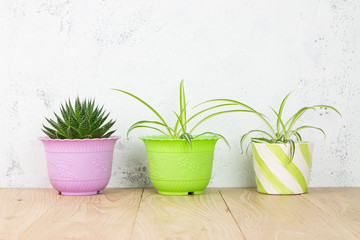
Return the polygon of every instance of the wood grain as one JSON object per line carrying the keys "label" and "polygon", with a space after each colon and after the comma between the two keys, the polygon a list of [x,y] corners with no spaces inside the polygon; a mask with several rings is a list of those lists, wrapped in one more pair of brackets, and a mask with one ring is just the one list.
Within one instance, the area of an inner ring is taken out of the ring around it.
{"label": "wood grain", "polygon": [[44,189],[0,189],[0,240],[7,240],[18,239],[20,235],[26,231],[32,223],[39,219],[52,205],[56,203],[59,197],[54,190]]}
{"label": "wood grain", "polygon": [[266,195],[257,193],[255,189],[220,189],[221,194],[227,203],[231,212],[234,216],[246,239],[284,239],[289,240],[293,239],[310,240],[310,239],[317,240],[324,239],[328,240],[335,239],[359,239],[340,224],[336,219],[332,219],[317,207],[305,199],[302,195],[292,196],[280,196]]}
{"label": "wood grain", "polygon": [[360,188],[318,188],[314,189],[310,189],[310,193],[302,196],[317,206],[331,217],[340,220],[342,224],[346,227],[352,232],[360,239]]}
{"label": "wood grain", "polygon": [[39,240],[44,239],[92,239],[96,240],[103,239],[129,239],[131,234],[143,189],[105,189],[103,194],[88,196],[63,196],[38,220],[31,225],[28,229],[19,239],[35,239]]}
{"label": "wood grain", "polygon": [[206,189],[205,194],[193,196],[165,196],[157,194],[155,189],[106,189],[103,194],[91,196],[60,196],[52,189],[0,189],[0,240],[23,239],[27,240],[40,239],[136,239],[249,239],[253,240],[262,239],[307,239],[325,240],[339,239],[343,240],[360,239],[360,188],[326,188],[310,189],[309,194],[290,196],[277,196],[258,194],[254,188],[216,189]]}
{"label": "wood grain", "polygon": [[157,194],[154,189],[145,189],[138,214],[135,225],[132,239],[218,239],[244,239],[242,234],[227,208],[217,189],[207,189],[202,195],[186,196],[164,196]]}

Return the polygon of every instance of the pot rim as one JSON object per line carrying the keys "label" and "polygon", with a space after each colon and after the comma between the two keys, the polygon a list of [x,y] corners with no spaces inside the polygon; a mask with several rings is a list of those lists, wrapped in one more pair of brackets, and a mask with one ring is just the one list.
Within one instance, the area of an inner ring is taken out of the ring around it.
{"label": "pot rim", "polygon": [[120,139],[120,136],[113,136],[106,138],[102,138],[84,139],[51,139],[50,137],[47,136],[38,138],[40,141],[45,142],[88,142],[101,141],[105,141],[116,140]]}
{"label": "pot rim", "polygon": [[[139,139],[144,140],[158,141],[175,142],[186,142],[186,139],[172,139],[167,136],[163,135],[150,135],[148,136],[140,136]],[[221,137],[214,135],[202,135],[197,138],[194,138],[190,140],[192,141],[196,141],[217,140],[221,139]]]}

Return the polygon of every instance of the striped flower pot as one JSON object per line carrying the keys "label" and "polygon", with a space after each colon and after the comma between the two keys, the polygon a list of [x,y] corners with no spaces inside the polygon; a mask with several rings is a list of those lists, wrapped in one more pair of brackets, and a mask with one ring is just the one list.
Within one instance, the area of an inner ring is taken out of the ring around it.
{"label": "striped flower pot", "polygon": [[253,163],[255,171],[257,188],[258,192],[268,194],[300,194],[308,192],[308,186],[310,178],[310,171],[312,163],[312,158],[313,144],[306,142],[299,142],[295,144],[295,154],[293,160],[290,162],[290,144],[278,144],[256,143],[252,143]]}

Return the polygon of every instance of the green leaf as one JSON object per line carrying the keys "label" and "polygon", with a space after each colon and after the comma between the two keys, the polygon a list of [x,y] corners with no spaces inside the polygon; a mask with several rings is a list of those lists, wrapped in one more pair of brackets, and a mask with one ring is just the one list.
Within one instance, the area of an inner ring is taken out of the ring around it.
{"label": "green leaf", "polygon": [[91,138],[101,138],[101,135],[102,137],[104,133],[104,129],[102,128],[98,128],[94,130],[93,130],[90,135],[93,137]]}
{"label": "green leaf", "polygon": [[56,132],[54,133],[47,131],[43,129],[42,130],[46,135],[52,139],[56,139],[57,137],[56,136]]}
{"label": "green leaf", "polygon": [[110,122],[106,123],[103,127],[104,132],[102,133],[105,134],[115,123],[116,122],[111,120]]}
{"label": "green leaf", "polygon": [[[181,118],[177,118],[174,129],[174,138],[177,138],[179,135],[182,129],[178,130],[180,131],[177,130],[180,123],[181,120],[182,122],[182,119]],[[182,110],[180,110],[180,112],[179,116],[181,116],[182,112],[185,111],[186,113],[187,104],[184,105]],[[187,120],[184,124],[183,122],[183,126],[185,126],[185,133],[186,131]]]}
{"label": "green leaf", "polygon": [[91,119],[94,109],[95,105],[95,99],[91,100],[89,99],[87,104],[88,108],[89,119]]}
{"label": "green leaf", "polygon": [[281,133],[280,129],[280,125],[281,125],[283,130],[282,131],[284,134],[285,136],[287,132],[286,133],[286,129],[285,125],[282,120],[279,114],[271,107],[270,107],[276,115],[277,117],[277,136],[280,137]]}
{"label": "green leaf", "polygon": [[63,105],[61,103],[60,111],[63,118],[63,119],[67,125],[70,125],[70,121],[69,120],[68,115]]}
{"label": "green leaf", "polygon": [[91,134],[91,129],[90,122],[88,118],[84,118],[82,122],[79,125],[78,131],[79,131],[82,136],[88,135]]}
{"label": "green leaf", "polygon": [[[277,130],[279,133],[280,125],[280,124],[282,125],[285,132],[286,132],[286,128],[285,130],[284,125],[283,123],[281,124],[280,121],[281,123],[281,118],[282,114],[285,104],[286,100],[287,100],[291,93],[291,92],[287,94],[283,100],[280,106],[279,111],[277,115]],[[277,112],[273,109],[273,110],[275,113]]]}
{"label": "green leaf", "polygon": [[53,135],[57,134],[56,133],[56,131],[52,129],[47,127],[44,125],[42,125],[45,130]]}
{"label": "green leaf", "polygon": [[249,110],[225,110],[227,111],[222,111],[211,114],[205,117],[201,120],[193,127],[189,133],[191,134],[196,128],[197,127],[202,123],[207,120],[217,115],[224,114],[224,113],[239,112],[245,112],[254,113],[253,111]]}
{"label": "green leaf", "polygon": [[103,106],[99,109],[98,106],[92,111],[91,116],[89,114],[90,122],[91,123],[93,123],[97,121],[101,121],[99,119],[103,118],[101,117],[106,113],[102,112]]}
{"label": "green leaf", "polygon": [[65,136],[61,134],[58,132],[56,132],[56,139],[69,139],[68,135]]}
{"label": "green leaf", "polygon": [[241,153],[243,153],[243,143],[244,141],[250,134],[255,132],[262,133],[268,136],[272,139],[275,140],[271,135],[272,134],[270,134],[265,131],[261,130],[258,130],[254,129],[256,130],[251,130],[249,131],[241,137],[240,143],[241,149]]}
{"label": "green leaf", "polygon": [[[238,105],[233,103],[229,103],[227,104],[221,104],[210,107],[200,111],[195,114],[188,119],[186,123],[189,123],[192,119],[205,112],[216,108],[227,106],[231,106]],[[197,106],[199,106],[198,104]]]}
{"label": "green leaf", "polygon": [[309,110],[314,110],[315,112],[315,108],[313,107],[304,107],[302,108],[297,112],[286,122],[285,126],[289,126],[288,127],[287,131],[288,133],[292,131],[292,128],[293,126],[297,121],[305,112]]}
{"label": "green leaf", "polygon": [[[141,120],[143,121],[139,121],[135,123],[131,126],[130,127],[127,132],[127,135],[126,135],[128,138],[129,133],[139,125],[144,124],[153,124],[158,125],[164,127],[166,127],[166,125],[160,122],[155,121]],[[174,132],[174,130],[170,128],[172,132],[173,130]],[[164,135],[166,135],[165,132]]]}
{"label": "green leaf", "polygon": [[288,139],[287,141],[290,145],[290,163],[293,159],[295,154],[295,143],[292,139]]}
{"label": "green leaf", "polygon": [[[98,105],[94,110],[95,100],[88,99],[90,100],[85,99],[81,102],[79,97],[76,97],[74,104],[75,108],[72,107],[72,104],[70,98],[61,105],[60,110],[62,118],[61,118],[55,113],[56,122],[50,119],[46,119],[55,130],[50,130],[45,128],[45,131],[51,133],[53,138],[56,134],[56,138],[67,139],[75,139],[92,138],[91,133],[94,132],[96,136],[100,138],[113,126],[115,122],[111,120],[106,122],[107,118],[109,115],[108,113],[104,118],[103,106],[99,109]],[[93,122],[90,120],[93,119],[95,123],[93,129]],[[93,131],[97,129],[100,130]]]}
{"label": "green leaf", "polygon": [[325,133],[321,128],[312,126],[302,126],[300,127],[299,127],[292,132],[289,136],[290,137],[293,135],[298,134],[298,131],[305,129],[313,129],[318,130],[322,132],[324,136],[324,138],[326,138],[326,134]]}
{"label": "green leaf", "polygon": [[182,134],[185,134],[186,133],[186,129],[182,121],[181,120],[180,116],[176,114],[178,113],[175,112],[174,113],[176,116],[178,120],[178,121],[180,124],[182,132]]}
{"label": "green leaf", "polygon": [[111,131],[102,136],[102,138],[108,138],[117,130],[112,130],[114,131]]}
{"label": "green leaf", "polygon": [[180,117],[179,115],[183,128],[184,126],[184,132],[186,132],[186,106],[185,95],[184,84],[184,80],[182,80],[180,84]]}
{"label": "green leaf", "polygon": [[251,145],[252,141],[250,141],[246,148],[246,155],[249,156],[248,151],[249,153],[249,149]]}
{"label": "green leaf", "polygon": [[160,120],[163,124],[167,126],[168,127],[166,127],[171,137],[172,137],[172,134],[170,128],[169,129],[168,125],[158,112],[156,110],[143,100],[136,96],[126,91],[118,89],[111,89],[113,90],[122,92],[134,98],[142,103],[150,109]]}
{"label": "green leaf", "polygon": [[80,110],[79,108],[77,115],[75,116],[80,124],[86,117],[90,122],[90,111],[87,105],[86,100],[84,100],[80,106]]}
{"label": "green leaf", "polygon": [[81,109],[85,109],[87,108],[83,106],[83,108],[80,102],[79,98],[77,95],[75,102],[75,114],[74,114],[77,120],[78,120],[82,119],[80,117],[80,111]]}
{"label": "green leaf", "polygon": [[235,100],[229,99],[210,99],[212,100],[205,101],[197,105],[197,106],[203,104],[211,102],[221,102],[234,103],[237,105],[239,105],[249,110],[250,110],[258,116],[268,127],[274,136],[276,135],[275,132],[275,131],[267,120],[265,119],[266,117],[265,115],[259,112],[247,105],[241,102]]}
{"label": "green leaf", "polygon": [[239,105],[246,108],[246,109],[251,110],[256,112],[255,109],[254,109],[247,105],[241,102],[235,100],[229,99],[212,99],[210,100],[209,100],[202,102],[194,107],[194,108],[203,104],[211,102],[228,102],[233,103],[237,105]]}
{"label": "green leaf", "polygon": [[55,112],[54,114],[57,120],[58,126],[60,126],[64,133],[65,131],[66,133],[68,126]]}
{"label": "green leaf", "polygon": [[196,138],[203,135],[208,134],[209,134],[220,137],[226,144],[229,148],[230,149],[231,149],[230,145],[226,139],[225,137],[220,134],[212,132],[206,132],[199,134],[194,137],[195,138]]}
{"label": "green leaf", "polygon": [[132,131],[133,130],[137,128],[145,128],[152,129],[158,131],[167,136],[168,136],[165,132],[155,127],[144,125],[138,125],[134,127],[133,127]]}
{"label": "green leaf", "polygon": [[251,142],[258,143],[272,143],[269,139],[263,138],[251,138]]}
{"label": "green leaf", "polygon": [[79,127],[79,123],[75,116],[76,115],[72,112],[68,112],[68,117],[70,122],[70,126],[74,127],[72,128],[77,128]]}
{"label": "green leaf", "polygon": [[57,123],[51,119],[49,119],[45,118],[50,125],[55,129],[58,131],[56,132],[62,133],[60,134],[67,137],[67,135],[66,131],[62,131],[64,130],[57,124],[59,123]]}
{"label": "green leaf", "polygon": [[301,135],[297,132],[293,132],[294,136],[296,136],[297,141],[302,141],[302,139]]}
{"label": "green leaf", "polygon": [[77,130],[71,126],[69,126],[67,130],[67,133],[70,139],[80,139],[81,135],[78,130]]}
{"label": "green leaf", "polygon": [[327,105],[315,105],[311,107],[318,108],[327,108],[331,109],[337,113],[340,117],[342,117],[341,113],[335,108],[331,106]]}
{"label": "green leaf", "polygon": [[[292,129],[294,125],[298,120],[306,111],[310,110],[310,109],[315,111],[317,107],[318,108],[327,108],[331,109],[337,113],[338,113],[341,118],[342,116],[339,111],[335,108],[331,106],[327,105],[313,105],[315,106],[301,108],[298,112],[297,112],[289,119],[285,125],[287,126],[289,124],[288,130],[287,131],[288,133],[292,132]],[[288,135],[287,138],[289,137]]]}
{"label": "green leaf", "polygon": [[98,119],[95,119],[95,121],[91,123],[91,129],[93,130],[101,127],[102,125],[107,119],[110,113],[108,113],[105,117],[102,115],[106,114],[104,113],[105,112],[101,113],[101,115],[96,118]]}
{"label": "green leaf", "polygon": [[73,115],[74,117],[75,113],[71,103],[70,99],[68,99],[68,102],[66,104],[66,109],[68,113],[69,114]]}
{"label": "green leaf", "polygon": [[192,136],[191,135],[187,133],[183,133],[180,137],[180,139],[185,139],[189,145],[190,147],[191,149],[192,147],[192,141],[191,143]]}

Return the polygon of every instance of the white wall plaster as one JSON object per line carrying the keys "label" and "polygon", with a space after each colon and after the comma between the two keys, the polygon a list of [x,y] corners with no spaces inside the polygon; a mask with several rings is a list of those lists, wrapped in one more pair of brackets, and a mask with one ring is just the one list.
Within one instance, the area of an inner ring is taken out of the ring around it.
{"label": "white wall plaster", "polygon": [[[315,142],[314,161],[310,186],[360,186],[360,150],[357,138],[360,134],[360,2],[356,0],[312,1],[259,0],[187,1],[105,0],[101,1],[67,0],[55,0],[13,1],[0,0],[0,104],[2,137],[0,141],[0,187],[50,187],[47,174],[44,150],[38,138],[43,135],[40,129],[45,117],[52,117],[52,113],[68,97],[81,96],[95,97],[111,111],[111,117],[117,119],[117,134],[122,137],[116,146],[112,176],[109,187],[138,187],[149,186],[145,148],[137,136],[153,133],[145,130],[134,131],[128,141],[124,136],[128,127],[135,121],[154,117],[142,105],[126,96],[108,89],[120,88],[133,92],[149,101],[168,118],[173,119],[172,110],[177,110],[178,96],[178,85],[181,79],[185,79],[187,97],[191,105],[210,98],[223,97],[241,100],[263,112],[270,113],[269,105],[276,107],[287,92],[294,90],[287,107],[289,114],[303,105],[326,104],[337,106],[343,115],[342,119],[332,112],[321,110],[306,115],[301,123],[321,126],[328,133],[325,141],[318,132],[303,132],[306,139]],[[261,126],[260,122],[247,115],[233,114],[208,121],[200,130],[211,130],[221,133],[227,137],[232,147],[229,151],[224,143],[219,142],[216,149],[211,187],[235,187],[254,186],[254,174],[250,157],[240,153],[239,140],[244,131]]]}

